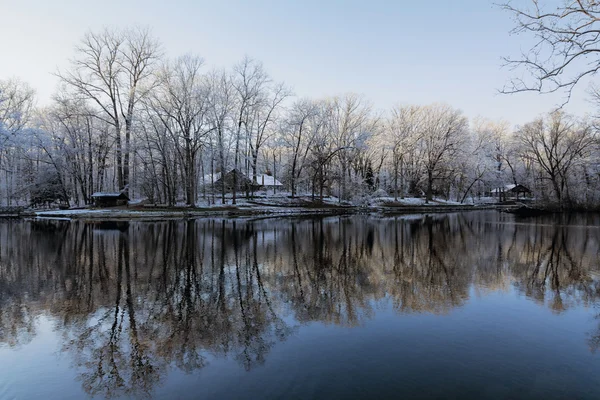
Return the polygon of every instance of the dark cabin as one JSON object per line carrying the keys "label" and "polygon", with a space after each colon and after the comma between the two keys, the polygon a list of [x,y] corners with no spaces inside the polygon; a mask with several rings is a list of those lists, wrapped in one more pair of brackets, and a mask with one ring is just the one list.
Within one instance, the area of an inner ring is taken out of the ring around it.
{"label": "dark cabin", "polygon": [[234,179],[236,184],[236,191],[242,192],[252,190],[252,189],[256,190],[261,186],[254,182],[246,176],[246,175],[235,169],[233,169],[214,182],[214,187],[220,190],[224,184],[225,186],[225,191],[230,193],[233,189],[234,185]]}
{"label": "dark cabin", "polygon": [[97,192],[92,194],[92,198],[96,207],[114,207],[116,206],[127,205],[129,198],[125,193],[121,192],[111,193]]}
{"label": "dark cabin", "polygon": [[500,199],[514,199],[518,200],[521,196],[522,198],[531,197],[532,193],[530,189],[520,184],[510,184],[512,185],[507,185],[503,187],[494,189],[491,192],[491,196],[496,197]]}

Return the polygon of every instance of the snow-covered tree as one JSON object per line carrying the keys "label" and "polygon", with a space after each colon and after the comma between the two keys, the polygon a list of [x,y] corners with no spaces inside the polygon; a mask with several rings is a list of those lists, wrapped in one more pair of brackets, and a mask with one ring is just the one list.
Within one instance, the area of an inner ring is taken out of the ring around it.
{"label": "snow-covered tree", "polygon": [[[99,32],[88,32],[76,48],[76,55],[71,61],[70,69],[57,73],[61,80],[69,90],[73,91],[74,97],[88,102],[97,108],[99,117],[113,126],[116,150],[117,178],[119,189],[128,190],[130,170],[130,156],[132,132],[137,105],[153,88],[156,82],[155,68],[160,54],[160,45],[147,29],[135,29],[117,30],[105,29]],[[121,142],[124,133],[124,146]]]}
{"label": "snow-covered tree", "polygon": [[553,198],[560,207],[573,206],[577,199],[573,195],[573,185],[577,180],[581,169],[592,154],[597,141],[597,136],[589,123],[577,119],[560,111],[556,111],[533,121],[523,126],[518,132],[518,136],[521,143],[524,156],[535,165],[543,182],[549,182],[553,192]]}

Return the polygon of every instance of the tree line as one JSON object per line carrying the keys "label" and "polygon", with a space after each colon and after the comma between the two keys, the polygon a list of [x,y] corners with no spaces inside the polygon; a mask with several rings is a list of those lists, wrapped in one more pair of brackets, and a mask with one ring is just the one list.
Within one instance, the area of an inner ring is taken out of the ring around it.
{"label": "tree line", "polygon": [[[261,174],[274,175],[291,197],[311,195],[317,201],[331,194],[343,202],[363,203],[371,196],[442,198],[462,202],[471,201],[507,184],[522,184],[530,188],[538,199],[564,207],[597,207],[600,203],[600,152],[596,120],[554,111],[513,129],[507,122],[479,118],[470,120],[458,109],[446,104],[400,105],[385,112],[377,111],[363,95],[347,94],[320,99],[297,98],[285,83],[274,80],[260,61],[247,57],[227,69],[209,68],[200,56],[189,54],[172,59],[166,58],[160,41],[145,29],[109,29],[87,33],[78,44],[68,67],[55,73],[61,83],[50,105],[36,108],[34,89],[17,79],[0,79],[0,202],[4,205],[39,205],[56,201],[74,205],[91,204],[93,192],[125,190],[131,198],[145,198],[151,203],[171,205],[182,203],[190,205],[237,202],[240,196],[253,197],[253,190],[240,188],[235,180],[245,176],[256,182]],[[228,193],[225,185],[214,185],[219,176],[235,169],[233,191]]]}

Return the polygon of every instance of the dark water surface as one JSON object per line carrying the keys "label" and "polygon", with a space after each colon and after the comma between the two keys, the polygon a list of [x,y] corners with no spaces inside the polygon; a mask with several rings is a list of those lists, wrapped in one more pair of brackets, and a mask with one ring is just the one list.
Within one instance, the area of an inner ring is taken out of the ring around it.
{"label": "dark water surface", "polygon": [[490,211],[413,218],[333,217],[315,219],[211,220],[90,224],[64,221],[0,221],[0,399],[158,398],[169,399],[335,399],[383,398],[440,399],[600,399],[600,215],[584,215],[515,220],[513,216]]}

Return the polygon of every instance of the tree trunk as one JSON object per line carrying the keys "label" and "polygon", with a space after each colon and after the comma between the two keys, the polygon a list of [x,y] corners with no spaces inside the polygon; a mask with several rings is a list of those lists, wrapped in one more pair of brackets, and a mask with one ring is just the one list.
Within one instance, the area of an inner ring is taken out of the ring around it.
{"label": "tree trunk", "polygon": [[116,147],[117,179],[117,183],[120,190],[124,189],[124,181],[123,168],[122,161],[123,163],[122,152],[122,145],[120,133],[120,126],[118,123],[115,128],[116,134],[116,139],[115,143]]}
{"label": "tree trunk", "polygon": [[[219,147],[220,167],[219,165],[221,172],[221,186],[222,204],[225,204],[225,163],[224,148],[223,137],[223,133],[220,129],[218,138],[219,140],[219,144],[218,142]],[[214,182],[214,178],[213,176],[213,180]]]}
{"label": "tree trunk", "polygon": [[[252,151],[252,166],[251,166],[253,171],[252,176],[252,182],[258,183],[257,180],[257,168],[258,150],[254,151]],[[253,199],[254,195],[254,189],[255,185],[252,185],[251,189],[251,196]]]}
{"label": "tree trunk", "polygon": [[431,170],[430,169],[427,173],[427,187],[426,200],[426,204],[428,204],[432,199],[432,195],[433,175],[433,171]]}
{"label": "tree trunk", "polygon": [[276,172],[276,155],[274,151],[273,154],[273,194],[276,194],[276,185],[275,185],[277,173]]}
{"label": "tree trunk", "polygon": [[396,158],[394,161],[394,200],[397,201],[398,199],[398,161]]}

